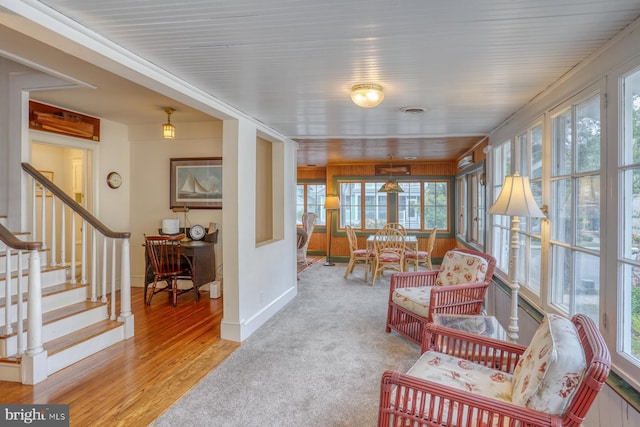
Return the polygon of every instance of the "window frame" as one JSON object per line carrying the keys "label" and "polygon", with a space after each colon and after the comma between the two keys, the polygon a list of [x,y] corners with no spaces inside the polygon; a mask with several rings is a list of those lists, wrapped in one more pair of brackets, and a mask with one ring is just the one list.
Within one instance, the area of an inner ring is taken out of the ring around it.
{"label": "window frame", "polygon": [[[327,193],[327,186],[324,180],[304,180],[306,181],[299,180],[296,185],[296,198],[298,198],[298,193],[301,186],[303,189],[303,196],[302,211],[298,216],[300,205],[296,200],[296,225],[300,226],[302,225],[301,218],[303,212],[312,212],[318,215],[316,219],[315,226],[321,228],[327,226],[326,220],[327,220],[326,210],[324,208],[324,203]],[[316,204],[319,208],[317,210],[309,210],[309,187],[311,186],[324,187],[324,194]]]}

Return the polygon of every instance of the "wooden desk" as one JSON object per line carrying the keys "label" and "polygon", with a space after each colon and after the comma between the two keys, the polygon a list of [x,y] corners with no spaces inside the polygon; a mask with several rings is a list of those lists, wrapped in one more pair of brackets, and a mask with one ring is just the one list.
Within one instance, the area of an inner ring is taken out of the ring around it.
{"label": "wooden desk", "polygon": [[[216,280],[215,242],[202,241],[188,241],[181,242],[182,250],[182,254],[190,265],[192,272],[192,280],[196,288]],[[154,274],[152,266],[149,259],[147,251],[145,249],[145,277],[144,286],[146,295],[148,284],[153,283]]]}

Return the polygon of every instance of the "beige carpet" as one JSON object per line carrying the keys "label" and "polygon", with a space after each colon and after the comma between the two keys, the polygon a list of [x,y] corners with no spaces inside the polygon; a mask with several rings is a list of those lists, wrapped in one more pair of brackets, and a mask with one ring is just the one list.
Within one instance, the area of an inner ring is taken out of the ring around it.
{"label": "beige carpet", "polygon": [[279,426],[316,426],[320,427],[355,426],[376,426],[380,377],[385,368],[406,372],[419,356],[420,349],[394,333],[386,334],[385,327],[389,280],[389,274],[376,281],[375,288],[364,282],[363,269],[358,267],[348,280],[343,278],[345,263],[326,268],[322,263],[315,263],[300,276],[297,297],[244,342],[232,355],[154,422],[153,426]]}

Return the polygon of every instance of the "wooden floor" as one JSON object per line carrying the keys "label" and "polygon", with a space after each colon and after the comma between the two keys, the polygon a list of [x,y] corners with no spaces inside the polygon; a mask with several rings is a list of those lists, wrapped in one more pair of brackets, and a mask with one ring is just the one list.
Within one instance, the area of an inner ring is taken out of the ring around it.
{"label": "wooden floor", "polygon": [[132,288],[132,305],[135,318],[135,337],[115,345],[70,367],[61,370],[35,386],[0,381],[0,403],[70,404],[70,426],[108,425],[113,426],[147,426],[219,364],[238,347],[238,343],[219,339],[222,316],[222,298],[210,300],[208,292],[203,292],[199,301],[195,303],[192,292],[179,297],[178,306],[174,308],[164,293],[154,296],[151,307],[143,304],[143,292],[141,288]]}

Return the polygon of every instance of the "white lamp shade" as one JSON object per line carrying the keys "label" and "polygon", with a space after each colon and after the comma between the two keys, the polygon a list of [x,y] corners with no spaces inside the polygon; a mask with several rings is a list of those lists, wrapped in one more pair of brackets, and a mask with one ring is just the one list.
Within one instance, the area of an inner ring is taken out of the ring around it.
{"label": "white lamp shade", "polygon": [[339,197],[336,195],[328,195],[327,197],[326,195],[324,207],[325,209],[332,210],[339,209]]}
{"label": "white lamp shade", "polygon": [[517,172],[512,176],[506,176],[500,193],[497,199],[488,212],[489,214],[541,218],[545,217],[545,215],[538,206],[532,194],[528,177],[521,177]]}

